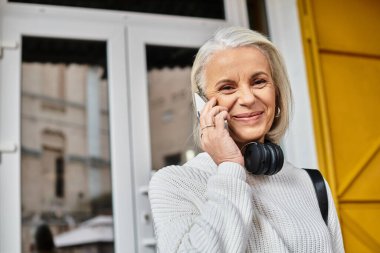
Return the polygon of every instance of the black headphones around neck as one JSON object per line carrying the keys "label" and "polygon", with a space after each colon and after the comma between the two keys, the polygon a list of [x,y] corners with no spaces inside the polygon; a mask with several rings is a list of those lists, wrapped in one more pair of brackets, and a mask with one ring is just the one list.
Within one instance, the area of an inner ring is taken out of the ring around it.
{"label": "black headphones around neck", "polygon": [[277,173],[282,169],[284,161],[284,157],[283,152],[280,146],[271,142],[267,141],[265,143],[261,143],[255,142],[250,143],[245,146],[244,156],[245,166],[248,171],[255,175],[273,175]]}

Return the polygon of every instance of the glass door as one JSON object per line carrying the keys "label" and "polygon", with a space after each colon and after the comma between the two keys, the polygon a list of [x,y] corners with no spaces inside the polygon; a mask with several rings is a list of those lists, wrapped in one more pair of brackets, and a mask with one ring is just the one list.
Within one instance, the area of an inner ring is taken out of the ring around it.
{"label": "glass door", "polygon": [[139,252],[154,252],[155,244],[151,214],[147,193],[149,181],[154,172],[167,165],[182,164],[195,155],[200,151],[194,143],[193,133],[192,129],[194,122],[192,104],[192,96],[190,86],[190,74],[192,62],[199,47],[223,23],[213,22],[206,24],[200,23],[170,25],[157,27],[153,24],[149,27],[129,27],[128,32],[128,57],[130,69],[130,90],[133,95],[130,99],[131,103],[131,114],[133,161],[135,188],[136,211],[137,217],[136,222],[138,246]]}
{"label": "glass door", "polygon": [[131,163],[129,145],[127,89],[124,31],[123,25],[107,24],[94,19],[79,11],[72,17],[77,22],[69,22],[64,12],[51,13],[47,9],[43,17],[31,7],[28,15],[16,12],[2,18],[2,39],[20,46],[16,49],[3,51],[1,63],[0,123],[1,158],[0,169],[0,252],[35,252],[56,250],[62,252],[135,252],[133,195]]}
{"label": "glass door", "polygon": [[[1,1],[1,19],[0,38],[13,48],[4,50],[0,64],[0,140],[1,144],[0,171],[0,252],[30,252],[55,248],[60,252],[155,252],[155,244],[153,226],[148,197],[148,184],[152,174],[163,166],[171,164],[182,164],[199,152],[193,141],[192,128],[194,121],[192,116],[190,84],[190,70],[194,55],[201,44],[218,28],[229,24],[246,25],[246,13],[244,1],[217,1],[223,5],[225,19],[217,19],[171,16],[69,7],[29,4],[44,1]],[[181,5],[180,10],[192,11]]]}

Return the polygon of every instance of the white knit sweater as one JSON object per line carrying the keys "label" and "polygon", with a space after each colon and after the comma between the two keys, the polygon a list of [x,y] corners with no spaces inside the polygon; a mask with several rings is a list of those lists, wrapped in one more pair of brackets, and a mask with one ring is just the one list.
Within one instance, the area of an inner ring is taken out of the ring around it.
{"label": "white knit sweater", "polygon": [[176,252],[224,252],[228,253],[249,252],[297,252],[301,253],[324,252],[344,252],[340,227],[335,208],[329,188],[327,189],[329,200],[328,227],[323,221],[311,179],[305,171],[286,162],[278,174],[271,176],[255,176],[248,174],[244,168],[237,163],[225,162],[217,166],[207,153],[202,153],[182,166],[170,166],[162,169],[155,174],[150,183],[149,196],[152,209],[159,252],[165,253]]}

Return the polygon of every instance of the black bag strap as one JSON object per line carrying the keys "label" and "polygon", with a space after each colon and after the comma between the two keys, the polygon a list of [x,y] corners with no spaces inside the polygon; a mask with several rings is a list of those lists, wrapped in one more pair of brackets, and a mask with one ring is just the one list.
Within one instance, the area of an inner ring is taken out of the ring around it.
{"label": "black bag strap", "polygon": [[311,179],[313,183],[317,197],[319,206],[323,219],[327,226],[328,212],[328,200],[326,187],[323,176],[322,175],[319,170],[313,169],[309,169],[303,168],[307,172]]}

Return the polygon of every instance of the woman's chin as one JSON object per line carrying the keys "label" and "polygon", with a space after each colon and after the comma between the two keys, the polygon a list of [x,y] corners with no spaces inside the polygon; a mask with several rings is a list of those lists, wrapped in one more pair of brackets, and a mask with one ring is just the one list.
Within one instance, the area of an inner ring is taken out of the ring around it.
{"label": "woman's chin", "polygon": [[231,138],[233,138],[235,142],[240,148],[249,143],[254,142],[258,142],[263,143],[264,141],[264,135],[259,135],[261,136],[236,136]]}
{"label": "woman's chin", "polygon": [[238,146],[248,144],[246,143],[253,142],[264,142],[265,135],[266,131],[262,129],[251,129],[253,128],[248,129],[240,128],[236,129],[230,128],[230,134],[234,141],[236,142]]}

